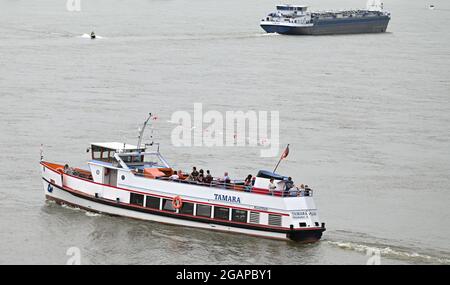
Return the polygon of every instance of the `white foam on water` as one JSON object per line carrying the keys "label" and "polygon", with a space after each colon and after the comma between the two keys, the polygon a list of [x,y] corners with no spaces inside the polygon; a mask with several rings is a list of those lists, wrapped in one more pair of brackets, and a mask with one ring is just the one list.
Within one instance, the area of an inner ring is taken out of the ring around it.
{"label": "white foam on water", "polygon": [[[91,38],[90,34],[86,34],[86,33],[78,37],[82,38],[91,39]],[[103,39],[104,37],[96,35],[96,38],[94,39]]]}
{"label": "white foam on water", "polygon": [[95,217],[102,216],[102,214],[92,212],[86,211],[85,214],[86,216],[91,217]]}
{"label": "white foam on water", "polygon": [[410,259],[420,261],[420,260],[438,264],[450,264],[450,259],[431,256],[414,252],[410,252],[399,250],[392,249],[391,247],[380,247],[361,244],[356,243],[352,242],[346,242],[326,241],[328,244],[339,247],[339,248],[347,250],[351,250],[362,253],[372,252],[376,251],[380,252],[381,256],[386,256],[401,259]]}

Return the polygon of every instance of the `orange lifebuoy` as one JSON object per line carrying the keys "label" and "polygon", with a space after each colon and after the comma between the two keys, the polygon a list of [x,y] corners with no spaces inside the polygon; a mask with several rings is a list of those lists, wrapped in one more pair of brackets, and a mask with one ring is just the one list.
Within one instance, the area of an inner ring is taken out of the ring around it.
{"label": "orange lifebuoy", "polygon": [[173,200],[172,202],[172,206],[176,209],[180,209],[181,208],[183,203],[182,200],[180,196],[176,196]]}

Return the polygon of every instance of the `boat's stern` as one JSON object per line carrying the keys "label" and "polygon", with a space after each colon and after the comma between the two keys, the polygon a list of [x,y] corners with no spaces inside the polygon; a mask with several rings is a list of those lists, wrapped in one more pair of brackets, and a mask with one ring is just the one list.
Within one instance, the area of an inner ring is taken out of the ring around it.
{"label": "boat's stern", "polygon": [[289,208],[289,214],[288,223],[290,230],[287,234],[287,238],[288,238],[294,241],[307,242],[314,242],[320,240],[322,234],[326,229],[325,224],[320,220],[317,209],[312,196],[312,190],[308,191],[302,191],[300,197],[289,198],[285,199],[285,205],[288,210]]}

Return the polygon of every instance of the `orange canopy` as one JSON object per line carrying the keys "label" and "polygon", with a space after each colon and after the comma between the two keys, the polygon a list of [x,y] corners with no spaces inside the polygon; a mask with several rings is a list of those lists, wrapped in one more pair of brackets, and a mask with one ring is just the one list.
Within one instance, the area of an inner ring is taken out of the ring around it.
{"label": "orange canopy", "polygon": [[145,168],[144,171],[144,176],[149,178],[153,178],[165,176],[165,173],[161,172],[159,169],[155,168]]}

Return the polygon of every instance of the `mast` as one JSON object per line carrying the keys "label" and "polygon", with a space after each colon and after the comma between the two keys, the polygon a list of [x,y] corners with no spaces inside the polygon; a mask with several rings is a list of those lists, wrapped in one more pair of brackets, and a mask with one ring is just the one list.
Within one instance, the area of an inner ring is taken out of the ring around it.
{"label": "mast", "polygon": [[139,133],[137,147],[139,150],[141,147],[141,145],[143,137],[144,132],[147,125],[149,121],[152,117],[152,115],[153,114],[149,113],[149,116],[144,123],[142,128]]}

